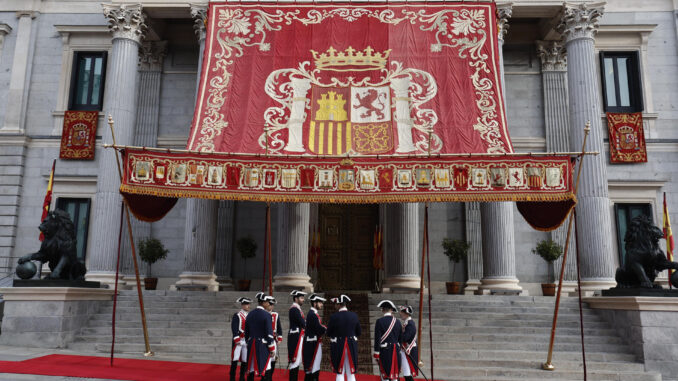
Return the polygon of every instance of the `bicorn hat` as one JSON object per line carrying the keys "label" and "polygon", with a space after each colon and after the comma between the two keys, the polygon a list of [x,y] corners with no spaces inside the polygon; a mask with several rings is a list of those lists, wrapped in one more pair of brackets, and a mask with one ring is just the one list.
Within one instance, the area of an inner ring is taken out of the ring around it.
{"label": "bicorn hat", "polygon": [[409,315],[412,315],[413,311],[413,309],[412,307],[408,305],[409,306],[400,306],[400,311],[405,313]]}
{"label": "bicorn hat", "polygon": [[326,302],[326,299],[321,297],[320,295],[314,293],[309,297],[309,301],[314,302]]}
{"label": "bicorn hat", "polygon": [[294,298],[301,296],[305,296],[306,294],[305,292],[297,290],[294,290],[289,294]]}
{"label": "bicorn hat", "polygon": [[271,304],[276,304],[276,299],[272,296],[266,296],[262,299],[265,301],[269,302]]}
{"label": "bicorn hat", "polygon": [[237,299],[236,302],[240,304],[250,304],[252,300],[246,297],[241,297]]}
{"label": "bicorn hat", "polygon": [[263,301],[265,300],[265,296],[264,292],[258,292],[255,296],[255,298],[259,301]]}
{"label": "bicorn hat", "polygon": [[345,295],[343,294],[336,298],[333,298],[334,302],[338,304],[345,304],[352,301],[351,300],[347,295]]}
{"label": "bicorn hat", "polygon": [[389,300],[383,300],[379,302],[377,306],[379,308],[389,308],[396,312],[397,308],[393,302]]}

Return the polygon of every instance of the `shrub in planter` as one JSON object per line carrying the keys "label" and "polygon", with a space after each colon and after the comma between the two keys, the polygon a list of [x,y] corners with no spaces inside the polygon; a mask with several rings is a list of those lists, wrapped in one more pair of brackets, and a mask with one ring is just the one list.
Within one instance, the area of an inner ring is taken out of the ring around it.
{"label": "shrub in planter", "polygon": [[548,263],[548,279],[549,283],[542,284],[542,291],[544,296],[554,296],[556,287],[553,273],[552,262],[560,258],[563,253],[563,247],[551,239],[547,239],[538,242],[536,247],[532,251],[532,253],[538,255]]}
{"label": "shrub in planter", "polygon": [[243,277],[237,282],[238,290],[243,291],[248,291],[250,287],[251,280],[246,278],[246,273],[247,267],[246,263],[248,258],[252,258],[256,256],[257,244],[255,240],[251,236],[247,236],[239,239],[235,242],[235,246],[238,251],[240,255],[244,260]]}
{"label": "shrub in planter", "polygon": [[160,260],[165,259],[169,251],[164,246],[157,238],[144,238],[139,243],[139,255],[142,261],[146,262],[148,265],[148,271],[147,276],[144,280],[146,290],[156,290],[158,279],[157,277],[152,277],[152,272],[151,268],[154,263]]}
{"label": "shrub in planter", "polygon": [[[452,277],[454,274],[455,265],[459,262],[466,259],[471,245],[464,240],[456,239],[453,240],[446,238],[442,241],[443,252],[452,263],[451,270]],[[447,292],[449,294],[458,294],[461,290],[461,282],[446,282]]]}

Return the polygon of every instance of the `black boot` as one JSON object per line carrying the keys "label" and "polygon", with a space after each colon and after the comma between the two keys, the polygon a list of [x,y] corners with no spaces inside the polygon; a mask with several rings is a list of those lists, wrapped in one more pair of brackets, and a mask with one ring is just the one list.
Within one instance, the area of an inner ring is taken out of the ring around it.
{"label": "black boot", "polygon": [[[232,361],[230,369],[230,376],[229,380],[232,381],[236,381],[235,376],[236,378],[236,373],[238,362],[236,361]],[[242,371],[242,368],[241,369]]]}
{"label": "black boot", "polygon": [[299,367],[295,367],[297,368],[290,369],[289,372],[289,381],[298,381],[298,375]]}
{"label": "black boot", "polygon": [[320,371],[315,371],[317,372],[313,373],[312,380],[310,381],[319,381],[319,375]]}
{"label": "black boot", "polygon": [[247,376],[247,381],[254,381],[254,372],[249,372]]}
{"label": "black boot", "polygon": [[270,374],[269,381],[272,380],[273,374],[275,370],[276,362],[277,361],[272,361],[271,364]]}
{"label": "black boot", "polygon": [[245,362],[241,362],[240,365],[240,370],[239,381],[246,381],[247,375],[246,376],[247,368],[247,363]]}
{"label": "black boot", "polygon": [[404,376],[405,381],[414,381],[414,378],[411,376]]}

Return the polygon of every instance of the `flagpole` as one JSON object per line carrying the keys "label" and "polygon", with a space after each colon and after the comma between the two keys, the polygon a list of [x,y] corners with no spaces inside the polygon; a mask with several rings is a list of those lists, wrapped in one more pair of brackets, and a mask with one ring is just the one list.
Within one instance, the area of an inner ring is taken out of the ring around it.
{"label": "flagpole", "polygon": [[[668,261],[673,261],[673,237],[670,225],[670,221],[666,199],[666,192],[663,192],[663,228],[664,236],[666,244],[666,251]],[[669,267],[667,275],[669,289],[672,289],[671,277],[672,275],[672,269]]]}
{"label": "flagpole", "polygon": [[[144,338],[146,352],[143,355],[147,357],[155,355],[151,350],[149,342],[146,318],[143,300],[143,295],[141,287],[138,264],[135,245],[134,242],[129,207],[125,198],[122,196],[122,201],[126,212],[125,214],[127,225],[135,273],[136,283],[138,294]],[[116,143],[114,128],[114,122],[112,117],[109,113],[108,118],[108,122],[111,132],[112,139],[114,146]],[[120,158],[116,153],[116,163],[121,183],[123,179]]]}
{"label": "flagpole", "polygon": [[[557,291],[551,332],[548,353],[546,362],[542,364],[542,369],[545,370],[554,371],[555,367],[552,363],[553,351],[558,315],[563,283],[564,273],[567,261],[567,257],[574,218],[574,208],[571,209],[566,237],[565,246],[562,259],[558,286]],[[582,164],[585,154],[586,144],[590,130],[590,122],[587,122],[584,129],[584,136],[577,175],[573,192],[576,197],[582,170]]]}

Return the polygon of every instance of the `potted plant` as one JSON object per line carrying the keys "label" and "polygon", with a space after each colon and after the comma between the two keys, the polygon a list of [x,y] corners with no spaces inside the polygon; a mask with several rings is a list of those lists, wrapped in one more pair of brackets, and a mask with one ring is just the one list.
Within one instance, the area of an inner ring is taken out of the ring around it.
{"label": "potted plant", "polygon": [[246,279],[246,272],[247,268],[246,264],[248,258],[252,258],[256,256],[257,245],[255,240],[250,236],[239,238],[235,243],[236,248],[244,260],[244,265],[243,278],[237,281],[238,290],[243,291],[248,291],[250,287],[251,281],[250,279]]}
{"label": "potted plant", "polygon": [[169,251],[164,246],[157,238],[144,238],[139,243],[139,255],[142,261],[146,262],[148,265],[148,276],[144,278],[145,290],[155,290],[158,282],[158,277],[152,277],[151,266],[160,259],[165,259]]}
{"label": "potted plant", "polygon": [[[452,263],[451,270],[452,277],[454,275],[455,265],[466,258],[471,245],[464,240],[456,239],[452,240],[445,238],[442,242],[442,246],[444,250],[444,253]],[[461,282],[451,281],[453,282],[446,282],[447,294],[459,294],[461,291]]]}
{"label": "potted plant", "polygon": [[542,291],[544,296],[554,296],[555,294],[556,286],[554,282],[553,269],[551,265],[553,261],[557,260],[563,254],[563,250],[562,246],[550,239],[546,239],[538,242],[536,247],[532,251],[532,253],[538,255],[548,263],[548,279],[550,283],[542,284]]}

